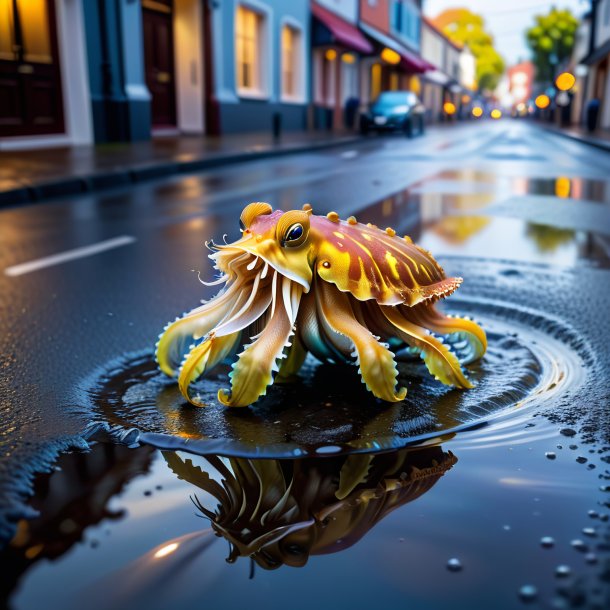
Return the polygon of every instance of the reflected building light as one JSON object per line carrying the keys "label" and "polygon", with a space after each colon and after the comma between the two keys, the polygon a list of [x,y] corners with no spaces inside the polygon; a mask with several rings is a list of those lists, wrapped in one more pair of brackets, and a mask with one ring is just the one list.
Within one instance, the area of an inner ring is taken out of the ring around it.
{"label": "reflected building light", "polygon": [[390,216],[392,212],[393,204],[392,198],[388,198],[383,201],[382,206],[382,215],[385,217]]}
{"label": "reflected building light", "polygon": [[342,61],[347,64],[354,64],[356,60],[354,55],[350,53],[343,53],[341,57]]}
{"label": "reflected building light", "polygon": [[174,542],[163,546],[156,551],[153,555],[154,558],[162,558],[176,551],[179,545],[179,544]]}

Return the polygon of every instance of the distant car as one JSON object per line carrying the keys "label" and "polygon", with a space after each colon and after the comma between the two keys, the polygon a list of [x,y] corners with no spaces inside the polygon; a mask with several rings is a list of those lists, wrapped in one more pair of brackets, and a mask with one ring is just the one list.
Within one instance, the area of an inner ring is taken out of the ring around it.
{"label": "distant car", "polygon": [[375,101],[371,103],[368,112],[362,114],[360,120],[360,130],[364,135],[372,130],[383,131],[395,131],[402,130],[408,137],[412,137],[415,133],[424,134],[424,115],[425,109],[414,92],[408,91],[385,91],[380,94]]}

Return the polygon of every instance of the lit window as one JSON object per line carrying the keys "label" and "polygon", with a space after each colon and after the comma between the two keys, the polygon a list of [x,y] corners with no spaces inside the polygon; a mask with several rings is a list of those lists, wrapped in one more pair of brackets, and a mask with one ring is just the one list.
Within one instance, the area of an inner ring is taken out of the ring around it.
{"label": "lit window", "polygon": [[19,60],[35,63],[52,63],[53,59],[52,55],[47,4],[46,0],[0,0],[0,59],[13,60]]}
{"label": "lit window", "polygon": [[262,88],[260,69],[261,27],[261,16],[252,10],[239,6],[236,13],[236,55],[237,85],[239,90],[254,92],[260,92]]}
{"label": "lit window", "polygon": [[380,64],[373,64],[371,67],[370,94],[370,99],[373,100],[377,98],[381,91],[381,84],[382,68]]}
{"label": "lit window", "polygon": [[297,98],[300,94],[300,32],[296,28],[285,25],[282,29],[282,96],[288,98]]}

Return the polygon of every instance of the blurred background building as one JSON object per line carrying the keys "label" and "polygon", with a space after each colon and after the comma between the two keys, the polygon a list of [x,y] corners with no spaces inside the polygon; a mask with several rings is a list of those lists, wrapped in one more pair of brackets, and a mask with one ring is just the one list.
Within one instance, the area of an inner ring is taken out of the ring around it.
{"label": "blurred background building", "polygon": [[359,112],[383,90],[410,90],[426,98],[429,122],[443,117],[442,104],[449,99],[458,103],[466,89],[475,88],[470,50],[450,41],[439,27],[423,19],[421,0],[241,0],[234,2],[205,0],[0,0],[0,149],[17,149],[145,140],[164,135],[215,135],[251,131],[324,129],[357,129]]}

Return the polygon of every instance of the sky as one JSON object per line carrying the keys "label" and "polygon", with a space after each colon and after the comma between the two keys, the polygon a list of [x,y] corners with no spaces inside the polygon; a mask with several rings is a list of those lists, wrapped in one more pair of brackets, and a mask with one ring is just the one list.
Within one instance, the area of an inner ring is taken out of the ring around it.
{"label": "sky", "polygon": [[447,8],[464,7],[482,15],[485,19],[487,30],[494,36],[496,48],[509,66],[517,62],[521,59],[529,59],[530,54],[524,39],[524,32],[534,21],[534,15],[547,13],[553,5],[559,8],[569,8],[578,18],[587,11],[590,4],[589,0],[557,0],[549,2],[543,2],[539,0],[511,0],[511,2],[493,2],[489,0],[424,0],[423,5],[424,13],[433,18]]}

